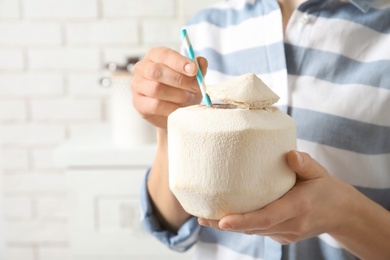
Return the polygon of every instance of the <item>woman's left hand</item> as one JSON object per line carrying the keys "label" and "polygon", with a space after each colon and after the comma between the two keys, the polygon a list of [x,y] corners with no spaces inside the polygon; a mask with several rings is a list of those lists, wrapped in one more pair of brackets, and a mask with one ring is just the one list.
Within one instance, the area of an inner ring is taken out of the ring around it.
{"label": "woman's left hand", "polygon": [[249,234],[254,234],[268,236],[282,244],[287,244],[299,241],[338,229],[344,222],[348,220],[347,216],[348,212],[346,205],[352,188],[349,184],[344,183],[329,174],[326,169],[309,155],[305,153],[294,151],[290,151],[287,155],[288,166],[297,173],[297,181],[294,187],[279,199],[269,204],[263,208],[252,212],[241,214],[228,215],[219,220],[198,219],[200,224],[218,229]]}

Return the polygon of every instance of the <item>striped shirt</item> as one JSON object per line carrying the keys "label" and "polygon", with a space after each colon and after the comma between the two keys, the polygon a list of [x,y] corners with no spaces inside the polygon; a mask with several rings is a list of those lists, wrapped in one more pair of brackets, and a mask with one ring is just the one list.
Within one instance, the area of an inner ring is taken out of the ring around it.
{"label": "striped shirt", "polygon": [[[281,97],[277,105],[294,118],[297,125],[298,149],[308,153],[326,167],[331,174],[351,184],[375,202],[390,210],[390,0],[310,0],[304,3],[293,13],[283,37],[281,10],[276,0],[234,0],[221,2],[195,15],[186,25],[196,54],[207,58],[209,62],[208,72],[205,78],[207,84],[212,84],[247,73],[255,73]],[[334,260],[345,259],[356,259],[353,255],[343,249],[333,238],[326,234],[303,241],[283,246],[269,238],[215,230],[208,227],[200,227],[194,217],[186,222],[176,235],[162,229],[153,214],[145,184],[141,201],[145,228],[171,248],[183,252],[196,243],[195,259],[229,259],[297,259],[301,260],[324,259]]]}

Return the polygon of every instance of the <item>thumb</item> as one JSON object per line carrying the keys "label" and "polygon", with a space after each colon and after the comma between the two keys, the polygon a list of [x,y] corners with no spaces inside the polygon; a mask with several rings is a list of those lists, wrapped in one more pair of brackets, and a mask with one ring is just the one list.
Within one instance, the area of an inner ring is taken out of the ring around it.
{"label": "thumb", "polygon": [[319,178],[324,176],[328,174],[326,169],[309,155],[309,154],[292,150],[287,155],[287,161],[290,168],[295,172],[296,172],[298,178],[306,180]]}

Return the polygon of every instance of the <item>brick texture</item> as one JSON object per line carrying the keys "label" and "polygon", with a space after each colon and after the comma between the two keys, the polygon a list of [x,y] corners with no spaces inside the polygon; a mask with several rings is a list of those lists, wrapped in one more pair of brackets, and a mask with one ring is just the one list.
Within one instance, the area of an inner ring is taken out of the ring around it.
{"label": "brick texture", "polygon": [[146,0],[142,1],[136,0],[103,0],[103,15],[108,18],[129,17],[143,18],[148,17],[173,17],[175,14],[175,0]]}
{"label": "brick texture", "polygon": [[0,45],[0,72],[16,70],[23,70],[25,66],[24,57],[23,51],[19,49],[8,49],[2,48]]}
{"label": "brick texture", "polygon": [[193,14],[210,5],[211,4],[219,2],[216,0],[212,1],[213,0],[203,0],[193,1],[183,0],[179,0],[178,3],[179,14],[184,17],[189,17],[193,15]]}
{"label": "brick texture", "polygon": [[36,206],[37,206],[38,218],[44,220],[66,220],[67,218],[67,201],[65,197],[61,197],[59,198],[55,197],[52,197],[48,198],[41,198],[37,201]]}
{"label": "brick texture", "polygon": [[38,255],[40,260],[68,260],[69,258],[69,254],[66,247],[41,247],[43,248],[39,248]]}
{"label": "brick texture", "polygon": [[21,74],[0,74],[0,98],[9,98],[10,96],[14,97],[25,98],[29,98],[47,96],[61,96],[64,92],[64,79],[62,75],[58,73],[57,74],[41,73],[25,73]]}
{"label": "brick texture", "polygon": [[32,117],[33,121],[48,121],[52,122],[81,121],[79,120],[94,121],[101,119],[100,101],[95,99],[83,99],[68,98],[64,99],[57,99],[45,100],[33,101],[31,105]]}
{"label": "brick texture", "polygon": [[60,45],[62,42],[61,25],[53,23],[52,24],[44,23],[30,23],[26,22],[22,23],[18,22],[9,23],[4,23],[0,24],[0,35],[3,35],[0,38],[0,45],[8,45],[12,46],[19,45]]}
{"label": "brick texture", "polygon": [[27,125],[21,124],[16,124],[14,125],[3,125],[0,129],[0,143],[10,146],[10,145],[32,147],[30,146],[55,145],[60,143],[60,142],[65,140],[65,127],[58,125],[31,124]]}
{"label": "brick texture", "polygon": [[29,168],[29,157],[28,150],[26,149],[8,149],[2,152],[2,160],[3,158],[2,166],[4,171],[9,170],[28,170]]}
{"label": "brick texture", "polygon": [[3,176],[3,190],[6,194],[10,194],[14,195],[18,193],[23,194],[34,192],[49,193],[61,193],[66,192],[66,180],[64,174],[17,174],[15,175],[7,175]]}
{"label": "brick texture", "polygon": [[31,168],[35,171],[44,170],[42,171],[53,170],[59,170],[59,166],[55,163],[54,158],[55,148],[50,148],[46,149],[40,148],[42,149],[36,148],[32,151],[31,157],[32,155],[32,164]]}
{"label": "brick texture", "polygon": [[24,122],[27,118],[27,109],[26,104],[27,103],[22,100],[0,100],[0,122],[8,122],[6,121],[15,122]]}
{"label": "brick texture", "polygon": [[33,216],[33,211],[32,200],[31,198],[21,197],[12,197],[12,196],[5,199],[4,200],[5,216],[7,220],[31,220]]}
{"label": "brick texture", "polygon": [[5,260],[35,260],[34,254],[34,248],[31,246],[27,247],[23,246],[12,246],[14,247],[10,247],[6,248],[5,253]]}
{"label": "brick texture", "polygon": [[177,44],[177,47],[180,41],[180,37],[179,33],[182,26],[183,25],[179,24],[172,19],[165,20],[155,19],[149,19],[143,23],[143,43],[149,46],[156,46],[160,44]]}
{"label": "brick texture", "polygon": [[29,243],[33,244],[40,243],[46,243],[50,242],[61,243],[65,242],[67,239],[67,225],[64,223],[56,223],[35,221],[23,222],[12,222],[8,221],[5,227],[5,236],[8,241],[12,243],[19,243],[24,244]]}
{"label": "brick texture", "polygon": [[27,18],[46,19],[63,19],[86,18],[97,18],[98,14],[98,1],[94,0],[23,0],[25,15]]}
{"label": "brick texture", "polygon": [[98,48],[86,48],[61,48],[39,49],[33,49],[28,52],[29,68],[33,70],[68,70],[72,71],[81,70],[97,70],[101,68],[100,56]]}
{"label": "brick texture", "polygon": [[110,88],[102,88],[98,81],[108,72],[103,69],[110,62],[124,64],[128,57],[142,57],[150,47],[162,45],[177,49],[180,45],[180,29],[186,19],[205,6],[217,2],[217,0],[202,0],[196,1],[178,0],[0,0],[0,152],[2,193],[4,198],[5,240],[5,260],[70,260],[68,230],[68,218],[66,174],[53,158],[55,149],[68,138],[82,133],[107,129],[110,116],[109,106]]}
{"label": "brick texture", "polygon": [[69,44],[112,44],[116,45],[137,44],[139,40],[138,33],[138,25],[136,21],[130,20],[124,20],[120,21],[112,21],[89,23],[78,23],[70,24],[66,26],[66,39]]}
{"label": "brick texture", "polygon": [[68,91],[72,96],[79,97],[94,97],[101,96],[103,97],[109,95],[109,88],[105,88],[100,85],[100,80],[102,76],[94,74],[70,74],[68,77]]}
{"label": "brick texture", "polygon": [[11,0],[4,0],[0,1],[0,19],[19,18],[20,16],[20,10],[19,1]]}

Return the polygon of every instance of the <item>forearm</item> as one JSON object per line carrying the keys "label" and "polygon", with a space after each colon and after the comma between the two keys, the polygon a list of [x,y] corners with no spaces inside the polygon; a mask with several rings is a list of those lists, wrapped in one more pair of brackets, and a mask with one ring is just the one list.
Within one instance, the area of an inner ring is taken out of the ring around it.
{"label": "forearm", "polygon": [[345,216],[345,221],[342,226],[338,227],[335,231],[330,233],[330,234],[349,251],[361,259],[390,259],[390,248],[389,244],[390,238],[390,212],[374,202],[350,186],[353,200],[349,201],[348,209],[349,215]]}
{"label": "forearm", "polygon": [[168,229],[174,232],[176,232],[180,227],[191,215],[185,212],[169,188],[168,164],[167,137],[167,133],[165,129],[159,128],[157,132],[158,134],[158,146],[155,161],[150,174],[147,186],[156,214],[159,219],[161,224]]}

